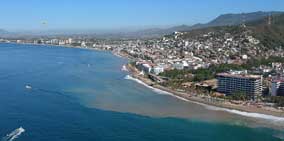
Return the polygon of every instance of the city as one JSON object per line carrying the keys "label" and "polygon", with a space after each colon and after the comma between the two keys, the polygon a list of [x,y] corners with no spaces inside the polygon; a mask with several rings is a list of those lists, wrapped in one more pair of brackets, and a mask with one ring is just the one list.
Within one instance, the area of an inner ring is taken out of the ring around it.
{"label": "city", "polygon": [[[281,46],[273,48],[264,46],[259,39],[253,38],[253,31],[244,24],[241,24],[220,30],[205,32],[201,34],[191,35],[200,30],[179,33],[178,31],[160,38],[146,39],[108,39],[110,40],[81,37],[75,38],[67,37],[32,39],[28,40],[14,39],[0,39],[1,42],[11,43],[38,44],[86,48],[98,50],[108,50],[115,54],[129,58],[131,62],[127,65],[132,71],[134,76],[138,78],[147,79],[148,83],[162,87],[168,88],[172,91],[182,93],[185,95],[194,96],[201,99],[202,102],[213,101],[213,105],[222,105],[222,107],[228,107],[235,106],[239,109],[252,112],[245,107],[254,107],[263,109],[263,113],[268,113],[265,111],[272,111],[276,115],[282,115],[284,108],[284,92],[284,51]],[[267,15],[264,19],[269,27],[270,17]],[[218,66],[220,70],[213,70],[217,68]],[[265,51],[261,48],[268,48]],[[237,107],[241,105],[244,107]]]}
{"label": "city", "polygon": [[0,24],[0,137],[1,141],[31,140],[48,141],[104,141],[108,140],[121,141],[205,141],[209,140],[216,141],[284,141],[284,4],[283,0],[261,1],[253,0],[249,1],[241,0],[235,2],[224,0],[217,1],[205,0],[200,1],[186,0],[145,0],[141,1],[123,0],[116,0],[94,1],[90,0],[58,1],[51,0],[47,1],[24,1],[17,0],[3,2],[0,7],[0,16],[3,20]]}

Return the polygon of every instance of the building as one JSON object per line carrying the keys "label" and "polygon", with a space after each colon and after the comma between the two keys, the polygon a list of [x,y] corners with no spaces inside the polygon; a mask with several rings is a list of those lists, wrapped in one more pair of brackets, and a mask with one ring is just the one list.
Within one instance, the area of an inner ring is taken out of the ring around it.
{"label": "building", "polygon": [[161,66],[156,66],[152,68],[154,69],[153,70],[154,74],[159,75],[159,74],[164,72],[164,68]]}
{"label": "building", "polygon": [[174,69],[181,70],[185,69],[184,68],[184,67],[183,63],[177,62],[172,65]]}
{"label": "building", "polygon": [[70,38],[66,41],[68,41],[68,44],[72,44],[73,42],[72,38]]}
{"label": "building", "polygon": [[284,77],[280,78],[275,78],[272,80],[271,87],[271,95],[274,96],[284,96]]}
{"label": "building", "polygon": [[144,73],[148,73],[147,74],[152,72],[153,68],[153,64],[152,64],[148,62],[136,62],[136,66],[138,69],[139,70]]}
{"label": "building", "polygon": [[253,97],[258,96],[260,96],[262,93],[262,76],[260,75],[251,75],[239,73],[219,73],[218,75],[217,73],[218,85],[218,92],[225,93],[226,95],[230,95],[237,92],[243,92]]}

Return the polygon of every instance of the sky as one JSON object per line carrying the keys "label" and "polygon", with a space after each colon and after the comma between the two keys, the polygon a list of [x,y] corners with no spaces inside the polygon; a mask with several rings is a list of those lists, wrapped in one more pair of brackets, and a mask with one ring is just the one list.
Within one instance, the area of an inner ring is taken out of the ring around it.
{"label": "sky", "polygon": [[190,25],[198,23],[205,23],[215,18],[221,14],[232,13],[252,12],[259,11],[284,11],[284,0],[1,0],[0,9],[0,16],[1,20],[0,25],[0,29],[11,30],[34,30],[57,29],[108,29],[131,28],[169,26],[184,24]]}

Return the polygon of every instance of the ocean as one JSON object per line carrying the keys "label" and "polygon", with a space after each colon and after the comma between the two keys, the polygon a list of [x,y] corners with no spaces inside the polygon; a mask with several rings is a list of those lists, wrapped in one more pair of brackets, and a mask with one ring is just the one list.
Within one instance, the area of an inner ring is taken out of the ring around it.
{"label": "ocean", "polygon": [[184,100],[173,96],[168,93],[146,86],[129,76],[128,72],[122,70],[122,66],[127,63],[126,59],[115,56],[109,52],[50,46],[28,45],[11,44],[1,43],[0,48],[0,135],[1,141],[113,141],[182,141],[186,140],[195,141],[249,141],[253,140],[262,141],[278,141],[284,139],[284,120],[281,118],[253,113],[248,113],[214,107]]}

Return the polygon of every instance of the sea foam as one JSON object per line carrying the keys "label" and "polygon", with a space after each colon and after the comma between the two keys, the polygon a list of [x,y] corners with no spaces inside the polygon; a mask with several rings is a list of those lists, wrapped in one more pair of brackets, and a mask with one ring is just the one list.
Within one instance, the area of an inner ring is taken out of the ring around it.
{"label": "sea foam", "polygon": [[209,110],[220,111],[224,111],[230,113],[239,115],[252,118],[255,118],[267,120],[278,122],[284,122],[284,118],[282,117],[257,113],[246,112],[237,110],[224,108],[213,106],[198,102],[189,100],[179,96],[173,94],[169,92],[158,89],[150,86],[145,83],[144,82],[129,75],[125,76],[125,79],[134,81],[150,89],[159,94],[169,95],[184,101],[194,103],[203,106],[207,109]]}
{"label": "sea foam", "polygon": [[18,128],[13,131],[4,137],[3,137],[1,141],[12,141],[18,138],[21,134],[25,132],[25,129],[21,127],[19,128]]}
{"label": "sea foam", "polygon": [[126,66],[127,65],[123,65],[122,69],[120,70],[125,71],[127,72],[128,70]]}

